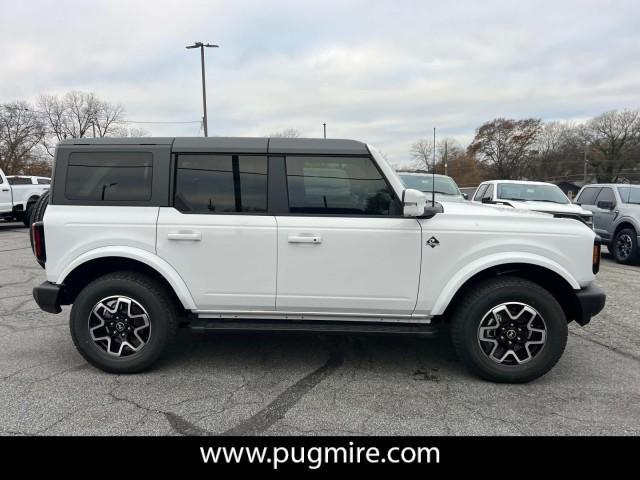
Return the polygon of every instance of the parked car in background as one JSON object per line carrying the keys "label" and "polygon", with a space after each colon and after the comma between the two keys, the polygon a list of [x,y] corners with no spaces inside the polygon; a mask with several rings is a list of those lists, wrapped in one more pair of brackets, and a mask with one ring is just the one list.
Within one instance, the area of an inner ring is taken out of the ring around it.
{"label": "parked car in background", "polygon": [[51,181],[49,177],[36,176],[16,175],[10,175],[6,177],[11,185],[50,185]]}
{"label": "parked car in background", "polygon": [[25,226],[29,226],[31,213],[33,207],[42,194],[49,190],[50,186],[50,179],[45,177],[19,176],[5,176],[4,172],[0,169],[0,218],[18,221],[22,221]]}
{"label": "parked car in background", "polygon": [[593,223],[593,214],[588,210],[582,208],[578,205],[572,204],[568,198],[557,185],[544,182],[501,180],[493,180],[481,183],[476,190],[471,202],[498,205],[509,206],[517,209],[541,212],[550,214],[558,218],[575,218],[592,227]]}
{"label": "parked car in background", "polygon": [[621,263],[627,264],[637,262],[640,258],[638,247],[640,240],[640,185],[602,184],[592,184],[584,187],[580,190],[575,202],[593,213],[594,230],[602,239],[616,260]]}
{"label": "parked car in background", "polygon": [[436,201],[458,202],[467,200],[468,196],[460,191],[458,186],[453,178],[443,175],[426,173],[406,172],[397,172],[404,184],[408,188],[415,189],[426,193],[431,194],[435,178],[435,193]]}

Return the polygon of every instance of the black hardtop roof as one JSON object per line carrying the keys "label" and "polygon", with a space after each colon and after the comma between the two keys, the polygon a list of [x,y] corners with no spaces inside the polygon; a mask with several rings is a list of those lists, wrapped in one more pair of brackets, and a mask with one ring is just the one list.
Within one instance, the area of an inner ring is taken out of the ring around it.
{"label": "black hardtop roof", "polygon": [[59,144],[63,146],[82,145],[111,145],[116,146],[125,145],[171,145],[173,152],[192,153],[213,152],[236,153],[261,153],[284,154],[290,153],[307,154],[345,154],[349,155],[368,154],[368,149],[365,143],[359,141],[346,139],[291,138],[243,137],[131,137],[125,138],[111,137],[97,138],[65,139]]}

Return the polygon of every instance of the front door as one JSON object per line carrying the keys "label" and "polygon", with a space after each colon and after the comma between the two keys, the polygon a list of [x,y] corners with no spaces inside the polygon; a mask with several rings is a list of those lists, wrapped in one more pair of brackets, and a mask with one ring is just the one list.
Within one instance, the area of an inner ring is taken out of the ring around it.
{"label": "front door", "polygon": [[[606,240],[610,239],[612,226],[617,214],[615,193],[611,187],[603,187],[599,193],[595,201],[595,207],[593,210],[593,215],[594,229],[596,233]],[[601,202],[610,202],[613,204],[613,208],[602,208],[597,205]]]}
{"label": "front door", "polygon": [[6,213],[11,212],[13,208],[12,199],[11,188],[8,182],[4,176],[0,175],[0,213]]}
{"label": "front door", "polygon": [[188,287],[199,310],[210,311],[273,311],[275,307],[276,283],[277,231],[275,217],[267,214],[267,157],[258,155],[177,155],[174,207],[160,207],[157,231],[157,253],[178,272]]}
{"label": "front door", "polygon": [[277,216],[278,230],[278,262],[276,310],[290,312],[398,315],[410,315],[415,308],[420,274],[421,252],[421,228],[417,219],[401,217],[399,202],[371,159],[367,157],[344,157],[288,156],[286,163],[289,214]]}

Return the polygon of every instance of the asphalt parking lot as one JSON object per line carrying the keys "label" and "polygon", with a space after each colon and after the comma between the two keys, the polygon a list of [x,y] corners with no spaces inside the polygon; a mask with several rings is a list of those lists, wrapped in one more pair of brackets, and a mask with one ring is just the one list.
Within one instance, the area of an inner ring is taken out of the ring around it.
{"label": "asphalt parking lot", "polygon": [[608,293],[607,307],[588,327],[571,326],[567,350],[558,365],[544,377],[527,385],[496,385],[471,377],[458,362],[448,338],[426,339],[393,337],[248,334],[196,334],[184,329],[171,351],[152,372],[134,375],[109,375],[87,365],[72,345],[68,330],[68,307],[58,316],[39,311],[31,295],[31,288],[44,280],[44,272],[31,256],[28,231],[18,224],[0,223],[0,434],[86,435],[128,435],[272,434],[455,435],[541,435],[640,435],[640,267],[617,265],[606,253],[597,282]]}

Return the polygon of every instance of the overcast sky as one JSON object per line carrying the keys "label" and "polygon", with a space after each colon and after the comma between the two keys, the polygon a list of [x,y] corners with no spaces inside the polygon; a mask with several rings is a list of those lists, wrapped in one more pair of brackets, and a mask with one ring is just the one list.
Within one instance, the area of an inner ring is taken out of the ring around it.
{"label": "overcast sky", "polygon": [[[172,1],[54,1],[0,0],[0,103],[19,99],[34,100],[40,93],[62,93],[74,89],[89,91],[125,107],[128,119],[143,121],[197,121],[202,117],[199,53],[183,48],[194,41],[218,43],[222,48],[207,50],[207,76],[210,135],[264,135],[287,128],[296,128],[305,136],[322,136],[322,123],[327,121],[329,137],[361,139],[375,145],[395,161],[406,159],[412,142],[438,128],[438,134],[469,142],[477,125],[498,116],[581,120],[610,109],[640,108],[640,1],[401,1]],[[154,135],[201,135],[200,125],[196,123],[164,125],[148,124],[143,127]]]}

